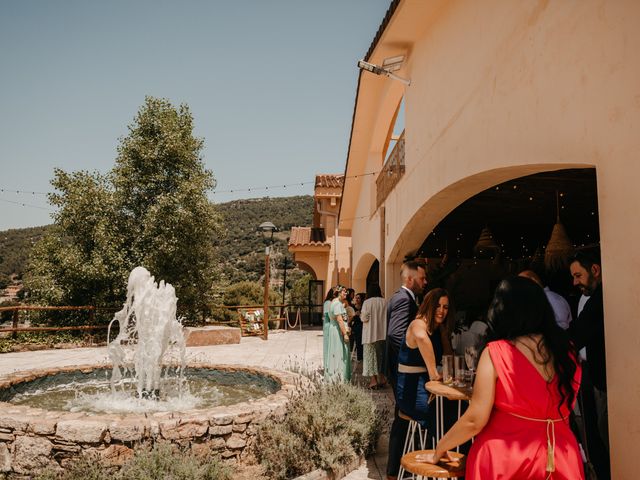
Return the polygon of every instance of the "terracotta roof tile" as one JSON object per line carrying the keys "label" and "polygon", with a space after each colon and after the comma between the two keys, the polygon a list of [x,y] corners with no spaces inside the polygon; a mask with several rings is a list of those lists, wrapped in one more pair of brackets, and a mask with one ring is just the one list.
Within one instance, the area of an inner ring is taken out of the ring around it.
{"label": "terracotta roof tile", "polygon": [[289,242],[289,246],[315,245],[318,246],[327,244],[324,234],[324,229],[313,229],[310,227],[292,227]]}
{"label": "terracotta roof tile", "polygon": [[315,187],[332,188],[342,188],[344,181],[344,174],[318,174],[315,178]]}

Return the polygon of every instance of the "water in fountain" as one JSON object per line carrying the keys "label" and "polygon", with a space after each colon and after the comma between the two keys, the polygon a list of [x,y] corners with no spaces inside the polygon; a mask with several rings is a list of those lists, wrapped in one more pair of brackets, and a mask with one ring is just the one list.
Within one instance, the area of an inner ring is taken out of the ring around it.
{"label": "water in fountain", "polygon": [[159,285],[144,267],[136,267],[131,272],[128,281],[126,302],[121,310],[115,314],[111,324],[117,320],[119,324],[119,333],[115,339],[108,344],[108,353],[113,365],[111,383],[113,392],[123,376],[129,376],[134,379],[138,398],[159,398],[163,365],[163,359],[171,345],[177,350],[179,364],[176,368],[179,377],[178,395],[181,390],[186,351],[182,325],[176,318],[177,300],[173,286],[160,280]]}
{"label": "water in fountain", "polygon": [[214,405],[227,405],[259,398],[280,388],[274,380],[248,372],[228,372],[204,368],[186,369],[189,384],[185,380],[186,348],[181,322],[176,318],[177,300],[173,286],[161,280],[158,284],[144,267],[136,267],[129,275],[126,300],[122,309],[116,313],[109,326],[108,339],[114,321],[119,323],[119,333],[113,341],[109,342],[107,350],[113,366],[110,379],[107,371],[98,369],[90,373],[77,371],[46,376],[22,386],[12,387],[10,392],[0,393],[0,401],[3,396],[13,403],[52,409],[93,412],[121,413],[171,411],[182,411]]}

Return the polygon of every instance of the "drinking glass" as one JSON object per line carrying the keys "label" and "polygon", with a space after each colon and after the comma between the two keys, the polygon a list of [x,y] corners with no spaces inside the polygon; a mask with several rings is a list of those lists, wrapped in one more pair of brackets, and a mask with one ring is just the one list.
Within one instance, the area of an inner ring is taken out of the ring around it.
{"label": "drinking glass", "polygon": [[465,349],[465,360],[468,368],[471,372],[471,384],[473,384],[474,376],[478,358],[478,349],[474,346],[467,346]]}
{"label": "drinking glass", "polygon": [[453,355],[442,355],[442,380],[444,384],[450,384],[453,382],[454,374],[454,360]]}
{"label": "drinking glass", "polygon": [[454,386],[461,387],[465,386],[465,358],[459,354],[454,357],[454,369],[455,375]]}

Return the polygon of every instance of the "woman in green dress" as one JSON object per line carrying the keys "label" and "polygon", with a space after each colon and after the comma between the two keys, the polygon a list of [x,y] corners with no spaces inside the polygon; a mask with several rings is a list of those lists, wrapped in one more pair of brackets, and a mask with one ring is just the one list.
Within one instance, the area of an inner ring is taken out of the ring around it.
{"label": "woman in green dress", "polygon": [[332,302],[334,298],[334,290],[332,286],[327,293],[323,306],[323,369],[325,372],[327,367],[328,353],[328,336],[329,338],[328,330],[330,322],[329,313]]}
{"label": "woman in green dress", "polygon": [[324,376],[325,380],[329,382],[349,382],[351,378],[351,358],[349,350],[349,339],[346,310],[344,305],[347,295],[347,291],[345,287],[339,285],[334,288],[334,295],[336,295],[330,306],[329,311],[328,340],[327,347],[327,358]]}

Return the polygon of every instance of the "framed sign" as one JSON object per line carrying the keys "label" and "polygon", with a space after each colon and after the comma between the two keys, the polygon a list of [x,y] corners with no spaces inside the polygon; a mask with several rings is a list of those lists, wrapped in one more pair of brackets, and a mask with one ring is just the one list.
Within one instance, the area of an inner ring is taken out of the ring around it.
{"label": "framed sign", "polygon": [[241,336],[264,336],[265,333],[264,328],[264,308],[238,308],[238,311],[240,319]]}

